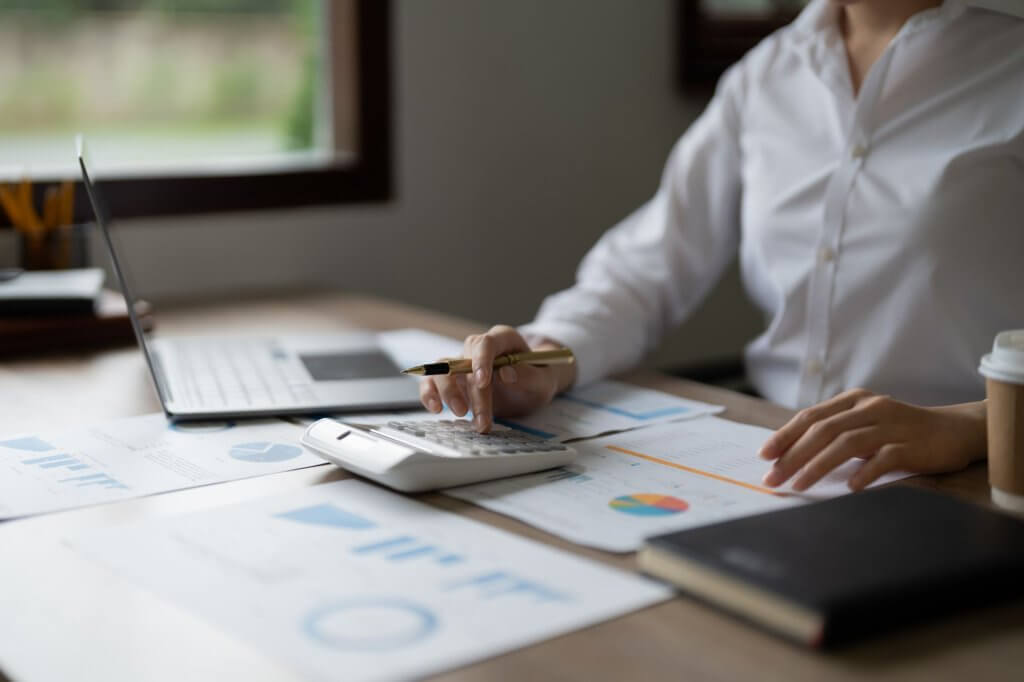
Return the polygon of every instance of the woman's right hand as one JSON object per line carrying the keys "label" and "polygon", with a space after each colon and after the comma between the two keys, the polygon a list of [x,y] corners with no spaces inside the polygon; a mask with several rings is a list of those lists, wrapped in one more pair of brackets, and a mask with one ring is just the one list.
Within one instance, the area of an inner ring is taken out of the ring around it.
{"label": "woman's right hand", "polygon": [[473,372],[469,374],[439,375],[423,378],[420,384],[420,396],[422,404],[430,411],[438,414],[442,409],[442,403],[447,404],[456,416],[462,417],[471,409],[474,415],[474,427],[481,433],[489,431],[495,416],[517,416],[531,412],[549,403],[555,395],[571,386],[575,378],[575,365],[534,366],[525,364],[504,367],[496,372],[491,371],[495,358],[506,353],[559,348],[557,343],[543,343],[531,348],[515,328],[499,324],[483,334],[470,336],[465,340],[463,356],[472,359]]}

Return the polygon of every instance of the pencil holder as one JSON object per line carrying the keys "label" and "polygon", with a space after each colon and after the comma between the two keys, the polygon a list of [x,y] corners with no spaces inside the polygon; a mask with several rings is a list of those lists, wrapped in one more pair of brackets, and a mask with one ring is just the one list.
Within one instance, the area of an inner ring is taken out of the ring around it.
{"label": "pencil holder", "polygon": [[28,270],[48,270],[87,267],[89,263],[88,236],[91,230],[91,224],[75,224],[58,227],[37,238],[18,233],[21,268]]}

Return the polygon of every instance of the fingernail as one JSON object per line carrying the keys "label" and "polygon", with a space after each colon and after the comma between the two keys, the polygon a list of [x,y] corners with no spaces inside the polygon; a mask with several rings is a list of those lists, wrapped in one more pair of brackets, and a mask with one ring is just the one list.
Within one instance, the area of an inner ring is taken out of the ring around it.
{"label": "fingernail", "polygon": [[427,404],[428,410],[435,413],[440,411],[440,406],[437,400],[433,398],[429,398]]}
{"label": "fingernail", "polygon": [[770,487],[776,487],[780,482],[779,478],[780,478],[778,471],[769,471],[763,476],[762,483]]}
{"label": "fingernail", "polygon": [[478,368],[475,373],[476,383],[477,381],[478,386],[482,388],[486,386],[486,374],[483,368]]}
{"label": "fingernail", "polygon": [[483,415],[478,414],[474,418],[475,427],[479,431],[483,431],[485,428],[485,421]]}
{"label": "fingernail", "polygon": [[769,445],[764,445],[759,451],[759,457],[766,459],[771,459],[771,455],[772,449]]}
{"label": "fingernail", "polygon": [[467,407],[462,400],[458,399],[451,400],[450,406],[453,412],[458,416],[462,416],[467,412]]}
{"label": "fingernail", "polygon": [[517,374],[515,369],[511,367],[507,366],[500,369],[499,373],[501,380],[505,383],[511,384],[516,382],[517,378]]}

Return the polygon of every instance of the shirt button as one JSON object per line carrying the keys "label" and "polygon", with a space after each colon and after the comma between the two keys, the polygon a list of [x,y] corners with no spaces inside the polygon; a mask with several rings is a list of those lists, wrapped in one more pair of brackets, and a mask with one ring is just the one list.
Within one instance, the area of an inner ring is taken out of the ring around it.
{"label": "shirt button", "polygon": [[867,145],[863,144],[855,144],[851,150],[851,154],[852,158],[857,159],[863,159],[866,155],[868,151]]}
{"label": "shirt button", "polygon": [[819,249],[819,259],[822,264],[830,263],[835,260],[836,255],[834,250],[828,247],[823,247]]}
{"label": "shirt button", "polygon": [[809,374],[813,375],[817,375],[821,373],[823,369],[823,364],[820,360],[812,358],[806,362],[806,370]]}

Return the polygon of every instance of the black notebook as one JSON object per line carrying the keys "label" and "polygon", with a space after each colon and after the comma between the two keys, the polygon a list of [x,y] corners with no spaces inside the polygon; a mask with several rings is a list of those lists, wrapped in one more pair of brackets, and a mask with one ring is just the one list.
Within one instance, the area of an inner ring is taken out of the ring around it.
{"label": "black notebook", "polygon": [[693,595],[803,644],[820,648],[840,645],[902,626],[935,618],[967,607],[1006,602],[1024,595],[1024,521],[940,494],[902,485],[834,498],[827,501],[650,538],[637,557],[642,570],[673,583]]}

